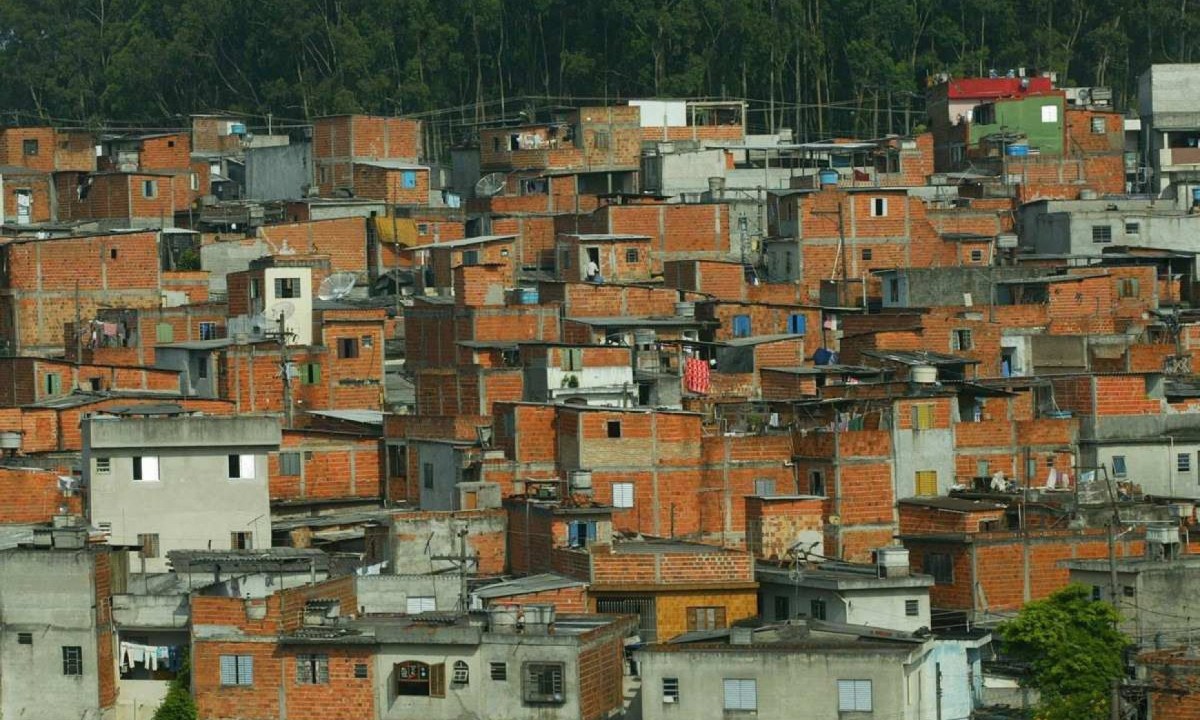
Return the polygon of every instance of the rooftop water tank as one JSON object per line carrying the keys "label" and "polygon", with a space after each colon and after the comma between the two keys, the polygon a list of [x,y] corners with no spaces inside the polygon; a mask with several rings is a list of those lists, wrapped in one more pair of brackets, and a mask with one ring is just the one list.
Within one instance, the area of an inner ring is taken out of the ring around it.
{"label": "rooftop water tank", "polygon": [[911,367],[910,375],[912,382],[923,384],[932,384],[937,382],[938,374],[936,367],[925,365]]}

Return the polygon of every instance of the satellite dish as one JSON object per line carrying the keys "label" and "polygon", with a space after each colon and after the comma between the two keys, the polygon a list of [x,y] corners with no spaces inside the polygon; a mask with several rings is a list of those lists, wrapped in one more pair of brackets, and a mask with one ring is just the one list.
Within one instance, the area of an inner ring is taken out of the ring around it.
{"label": "satellite dish", "polygon": [[476,195],[489,197],[498,194],[505,187],[506,181],[506,177],[505,173],[493,172],[479,179],[475,185]]}
{"label": "satellite dish", "polygon": [[269,311],[268,316],[271,321],[277,321],[281,314],[285,319],[291,317],[295,311],[295,305],[291,301],[283,300],[272,304]]}
{"label": "satellite dish", "polygon": [[317,297],[322,300],[335,300],[345,298],[354,287],[357,279],[354,273],[346,272],[337,272],[323,279],[318,288]]}

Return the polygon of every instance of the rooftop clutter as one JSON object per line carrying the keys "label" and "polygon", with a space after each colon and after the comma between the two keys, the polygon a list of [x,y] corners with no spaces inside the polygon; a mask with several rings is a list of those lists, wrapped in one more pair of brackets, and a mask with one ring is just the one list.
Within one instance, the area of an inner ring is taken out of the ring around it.
{"label": "rooftop clutter", "polygon": [[[939,709],[898,700],[911,677],[981,678],[991,672],[990,629],[1077,578],[1111,601],[1154,593],[1190,551],[1200,466],[1195,253],[1187,239],[1200,220],[1186,135],[1157,110],[1173,70],[1154,68],[1141,129],[1152,136],[1151,174],[1126,172],[1127,121],[1098,92],[1056,87],[1049,77],[948,79],[931,86],[929,133],[809,142],[754,132],[745,102],[647,100],[527,114],[522,124],[481,128],[450,165],[420,120],[353,115],[317,119],[306,134],[258,133],[254,118],[198,116],[181,132],[90,136],[48,128],[4,128],[0,147],[55,148],[6,160],[0,313],[0,594],[19,585],[33,598],[4,619],[19,645],[54,643],[53,671],[74,679],[54,712],[152,712],[190,653],[193,696],[202,716],[275,717],[283,707],[345,707],[382,716],[502,707],[507,716],[604,717],[638,703],[649,716],[672,704],[771,714],[780,662],[824,666],[811,702],[815,718],[894,706],[915,720]],[[945,680],[943,712],[964,716],[995,701],[980,680]],[[21,686],[50,667],[40,655],[0,686],[0,713],[31,703]],[[88,618],[51,640],[31,634],[53,603]],[[1147,672],[1186,666],[1186,658],[1159,648]],[[33,587],[70,576],[79,586],[49,598]],[[746,654],[745,676],[725,677],[723,653]],[[1096,578],[1110,558],[1131,594]],[[1126,625],[1143,640],[1148,614]]]}

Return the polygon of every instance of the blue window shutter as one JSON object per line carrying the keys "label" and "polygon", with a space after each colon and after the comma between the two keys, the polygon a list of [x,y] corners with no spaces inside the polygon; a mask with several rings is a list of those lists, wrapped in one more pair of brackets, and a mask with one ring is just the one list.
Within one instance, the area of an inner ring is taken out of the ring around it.
{"label": "blue window shutter", "polygon": [[751,335],[751,321],[749,315],[736,315],[733,319],[733,333],[735,337],[747,337]]}
{"label": "blue window shutter", "polygon": [[416,188],[416,175],[415,171],[404,171],[402,177],[403,187],[407,189]]}
{"label": "blue window shutter", "polygon": [[801,314],[793,314],[789,316],[788,327],[788,332],[792,334],[804,334],[806,331],[806,317]]}

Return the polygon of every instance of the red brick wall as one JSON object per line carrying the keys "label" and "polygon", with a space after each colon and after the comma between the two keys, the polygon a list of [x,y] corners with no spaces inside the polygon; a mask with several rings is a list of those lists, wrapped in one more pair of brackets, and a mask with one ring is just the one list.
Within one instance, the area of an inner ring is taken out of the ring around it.
{"label": "red brick wall", "polygon": [[82,513],[81,495],[77,491],[69,496],[59,489],[59,477],[58,473],[28,468],[0,468],[0,524],[47,523],[60,512],[59,507],[65,505],[71,513]]}
{"label": "red brick wall", "polygon": [[[1103,530],[1091,529],[1079,531],[1045,530],[1028,532],[1028,548],[1024,546],[1021,534],[1013,532],[990,532],[976,534],[974,545],[976,575],[972,574],[971,550],[963,544],[912,538],[904,543],[910,548],[910,563],[913,570],[921,571],[926,552],[949,552],[954,560],[954,583],[934,585],[931,589],[931,602],[935,608],[974,611],[1016,611],[1028,600],[1041,600],[1068,583],[1069,572],[1060,562],[1070,559],[1099,559],[1107,556],[1107,539]],[[1136,557],[1142,554],[1142,540],[1126,538],[1117,543],[1117,557]],[[972,607],[972,588],[975,588],[976,606]]]}
{"label": "red brick wall", "polygon": [[181,171],[190,169],[190,141],[188,133],[177,133],[168,135],[146,138],[141,141],[141,148],[139,154],[139,169],[143,170],[164,171]]}
{"label": "red brick wall", "polygon": [[98,704],[102,709],[111,707],[115,704],[117,696],[112,615],[112,564],[109,554],[102,552],[94,555],[97,644]]}
{"label": "red brick wall", "polygon": [[899,529],[901,534],[974,533],[979,531],[981,523],[992,521],[1003,521],[1005,513],[1004,508],[992,509],[984,509],[968,512],[953,511],[930,507],[919,506],[901,502],[899,506]]}
{"label": "red brick wall", "polygon": [[258,235],[266,241],[278,252],[285,246],[303,255],[328,255],[331,272],[352,272],[364,276],[368,265],[366,223],[363,218],[339,218],[335,219],[271,225],[259,228]]}
{"label": "red brick wall", "polygon": [[677,291],[670,289],[575,282],[571,283],[541,283],[539,297],[542,304],[562,303],[561,313],[563,317],[606,317],[625,315],[638,317],[651,316],[673,316],[679,296]]}
{"label": "red brick wall", "polygon": [[281,452],[295,452],[300,454],[303,471],[303,484],[300,476],[284,476],[280,470],[279,452],[270,453],[268,461],[271,500],[296,500],[318,498],[376,498],[380,496],[380,484],[382,476],[382,457],[377,438],[355,438],[347,435],[294,430],[284,430]]}
{"label": "red brick wall", "polygon": [[23,173],[5,173],[4,178],[4,218],[7,222],[16,223],[18,216],[18,194],[30,194],[32,201],[29,219],[35,224],[57,220],[51,200],[51,178],[49,174]]}
{"label": "red brick wall", "polygon": [[592,546],[592,580],[595,585],[614,584],[636,584],[651,583],[663,585],[754,581],[753,560],[749,554],[717,551],[710,553],[616,553],[606,552],[605,546]]}
{"label": "red brick wall", "polygon": [[[553,605],[558,613],[587,613],[589,608],[586,586],[577,586],[539,592],[508,596],[494,601],[495,604],[529,605],[530,604]],[[513,572],[520,574],[516,569],[516,558],[514,555]]]}
{"label": "red brick wall", "polygon": [[[355,196],[364,199],[382,200],[394,205],[429,205],[429,168],[397,169],[385,168],[359,163],[353,165],[354,188]],[[410,188],[404,186],[403,178],[406,173],[414,173],[415,185]]]}
{"label": "red brick wall", "polygon": [[[61,173],[54,177],[56,191],[58,220],[62,222],[85,219],[110,219],[129,218],[131,214],[131,197],[132,187],[129,175],[117,174],[86,176],[80,173]],[[81,182],[87,187],[86,197],[80,197]]]}
{"label": "red brick wall", "polygon": [[1143,653],[1137,659],[1138,669],[1145,669],[1146,677],[1151,689],[1148,694],[1149,716],[1155,720],[1189,720],[1200,716],[1200,662],[1191,656],[1189,648],[1173,648]]}
{"label": "red brick wall", "polygon": [[624,649],[622,633],[608,631],[602,636],[586,644],[579,654],[579,671],[580,709],[582,720],[598,720],[609,717],[623,706]]}
{"label": "red brick wall", "polygon": [[[468,533],[466,540],[467,552],[478,556],[476,568],[479,575],[499,575],[505,573],[508,565],[507,548],[507,511],[500,509],[481,510],[400,512],[393,515],[396,542],[418,544],[424,548],[430,537],[429,524],[464,524]],[[446,533],[449,538],[453,533]]]}
{"label": "red brick wall", "polygon": [[[466,248],[441,248],[436,244],[424,246],[433,275],[434,287],[445,288],[453,286],[453,269],[463,265],[463,255],[467,252],[475,253],[477,265],[509,265],[513,274],[517,268],[514,243],[510,241],[493,241],[495,242],[478,243]],[[478,295],[474,294],[470,297],[476,298],[488,288],[477,288]]]}
{"label": "red brick wall", "polygon": [[819,347],[823,333],[821,322],[822,314],[819,308],[808,306],[784,305],[771,305],[741,302],[703,303],[697,310],[697,315],[705,319],[718,320],[721,324],[714,332],[714,340],[720,341],[733,339],[733,317],[744,314],[750,318],[751,335],[765,335],[789,333],[789,318],[792,314],[805,316],[805,336],[812,339],[815,347]]}
{"label": "red brick wall", "polygon": [[824,501],[819,498],[791,498],[765,499],[757,497],[745,497],[747,550],[755,556],[765,558],[786,558],[788,551],[801,532],[808,531],[822,532],[823,528]]}
{"label": "red brick wall", "polygon": [[513,234],[518,236],[515,250],[517,262],[523,267],[551,267],[554,263],[554,245],[555,239],[554,218],[550,216],[527,216],[497,217],[492,219],[491,231],[495,234]]}
{"label": "red brick wall", "polygon": [[0,299],[0,336],[14,340],[18,352],[44,352],[62,349],[64,324],[75,319],[75,288],[79,289],[79,313],[85,318],[93,318],[100,305],[130,308],[152,308],[160,305],[160,281],[157,232],[139,232],[121,234],[11,243],[0,249],[7,272],[8,293]]}
{"label": "red brick wall", "polygon": [[743,141],[745,137],[745,132],[741,125],[690,125],[664,127],[646,126],[641,128],[641,136],[644,141],[693,141],[702,140]]}
{"label": "red brick wall", "polygon": [[[25,167],[45,172],[60,171],[71,171],[90,172],[96,170],[96,158],[94,150],[95,138],[91,133],[75,131],[58,131],[49,127],[27,127],[23,128],[7,128],[0,132],[0,164],[4,165]],[[23,144],[24,139],[37,139],[38,151],[36,155],[24,155]]]}
{"label": "red brick wall", "polygon": [[351,187],[354,181],[352,160],[378,160],[391,159],[417,162],[421,153],[422,129],[420,121],[386,117],[353,115],[318,118],[314,123],[313,150],[317,173],[319,191],[326,197],[337,187]]}

